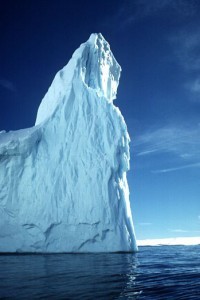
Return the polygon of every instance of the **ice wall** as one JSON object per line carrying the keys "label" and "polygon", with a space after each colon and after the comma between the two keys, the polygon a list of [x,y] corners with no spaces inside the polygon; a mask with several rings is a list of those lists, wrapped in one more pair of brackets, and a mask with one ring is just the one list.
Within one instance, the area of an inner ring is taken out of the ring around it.
{"label": "ice wall", "polygon": [[6,133],[0,132],[0,252],[104,252],[133,251],[137,249],[129,200],[129,191],[125,172],[129,169],[129,137],[125,122],[118,108],[114,106],[121,69],[111,52],[110,47],[101,34],[92,34],[87,42],[81,45],[79,49],[75,51],[69,63],[60,71],[56,75],[47,93],[40,104],[37,115],[36,125],[32,128]]}

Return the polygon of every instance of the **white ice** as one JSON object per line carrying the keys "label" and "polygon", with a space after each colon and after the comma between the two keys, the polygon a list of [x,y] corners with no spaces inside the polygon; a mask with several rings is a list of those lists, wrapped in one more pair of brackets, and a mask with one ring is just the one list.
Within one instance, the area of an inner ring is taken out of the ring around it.
{"label": "white ice", "polygon": [[154,246],[171,245],[200,245],[200,237],[174,237],[176,238],[171,238],[155,239],[137,240],[138,247],[139,246]]}
{"label": "white ice", "polygon": [[35,127],[8,133],[0,132],[0,252],[104,252],[133,251],[137,250],[129,198],[129,192],[126,173],[129,168],[129,137],[126,124],[119,110],[113,103],[116,96],[121,69],[111,52],[110,47],[101,34],[92,34],[88,41],[80,46],[74,53],[68,64],[57,73],[47,93],[39,106]]}

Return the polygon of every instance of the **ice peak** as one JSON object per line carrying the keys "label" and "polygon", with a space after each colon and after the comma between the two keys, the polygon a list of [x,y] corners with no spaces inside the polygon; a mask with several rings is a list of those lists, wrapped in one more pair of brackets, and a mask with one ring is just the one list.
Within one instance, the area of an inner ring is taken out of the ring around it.
{"label": "ice peak", "polygon": [[105,97],[109,102],[113,101],[116,97],[117,92],[117,88],[119,83],[121,68],[114,57],[110,49],[110,45],[104,38],[101,33],[97,34],[92,34],[86,44],[90,47],[85,46],[85,50],[83,53],[82,67],[83,81],[87,84],[89,88],[92,88],[96,90],[99,96]]}
{"label": "ice peak", "polygon": [[88,41],[89,42],[92,44],[96,44],[96,41],[97,39],[102,40],[102,38],[105,42],[105,40],[102,34],[100,33],[92,33],[89,38]]}
{"label": "ice peak", "polygon": [[85,43],[90,43],[90,44],[95,46],[98,45],[98,44],[103,42],[103,43],[108,45],[110,51],[110,46],[101,33],[92,33],[89,38],[87,42]]}
{"label": "ice peak", "polygon": [[37,125],[48,119],[54,112],[58,106],[70,91],[73,87],[75,82],[80,84],[84,84],[88,89],[92,89],[101,97],[105,98],[108,102],[112,102],[116,97],[121,70],[121,68],[111,52],[109,43],[105,40],[101,33],[93,33],[87,41],[76,50],[68,64],[61,70],[57,73],[47,93],[40,104],[37,115],[36,124]]}

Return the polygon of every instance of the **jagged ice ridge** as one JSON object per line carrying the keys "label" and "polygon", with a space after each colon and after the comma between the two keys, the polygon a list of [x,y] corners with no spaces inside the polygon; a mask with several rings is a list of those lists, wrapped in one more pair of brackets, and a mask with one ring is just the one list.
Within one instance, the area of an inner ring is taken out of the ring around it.
{"label": "jagged ice ridge", "polygon": [[87,42],[81,45],[74,53],[68,64],[57,73],[47,93],[39,106],[35,127],[7,133],[3,130],[0,134],[0,252],[104,252],[133,251],[137,250],[129,199],[129,192],[126,173],[129,168],[129,137],[126,124],[118,108],[113,104],[117,91],[121,69],[111,52],[110,47],[101,34],[92,34]]}

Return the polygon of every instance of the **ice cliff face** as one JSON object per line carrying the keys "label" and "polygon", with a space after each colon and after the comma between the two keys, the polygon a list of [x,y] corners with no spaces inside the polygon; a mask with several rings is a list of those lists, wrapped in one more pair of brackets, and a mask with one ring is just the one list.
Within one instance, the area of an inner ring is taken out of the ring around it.
{"label": "ice cliff face", "polygon": [[133,251],[137,249],[129,200],[129,191],[125,172],[129,169],[129,138],[125,122],[118,108],[113,105],[117,90],[121,69],[111,52],[110,47],[101,34],[92,34],[88,41],[80,46],[73,55],[67,66],[57,73],[38,110],[36,124],[33,128],[6,133],[0,132],[0,252],[98,252]]}

